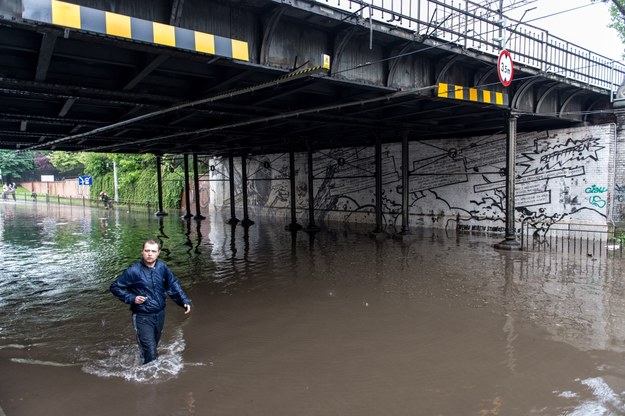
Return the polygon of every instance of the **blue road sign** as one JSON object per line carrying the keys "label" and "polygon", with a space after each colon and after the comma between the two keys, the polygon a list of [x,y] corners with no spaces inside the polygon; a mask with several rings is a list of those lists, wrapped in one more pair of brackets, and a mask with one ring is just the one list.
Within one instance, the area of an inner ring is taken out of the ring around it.
{"label": "blue road sign", "polygon": [[78,177],[78,184],[80,185],[84,185],[91,186],[93,182],[93,180],[92,176],[88,176],[84,175]]}

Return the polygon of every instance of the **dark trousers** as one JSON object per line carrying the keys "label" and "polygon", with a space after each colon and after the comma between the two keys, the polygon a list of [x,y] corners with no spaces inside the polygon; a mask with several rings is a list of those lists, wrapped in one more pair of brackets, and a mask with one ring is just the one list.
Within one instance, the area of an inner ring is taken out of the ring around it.
{"label": "dark trousers", "polygon": [[164,326],[165,314],[165,310],[164,309],[159,312],[151,314],[132,314],[132,319],[133,327],[135,330],[143,362],[144,365],[154,360],[158,357],[157,347],[160,340],[162,331]]}

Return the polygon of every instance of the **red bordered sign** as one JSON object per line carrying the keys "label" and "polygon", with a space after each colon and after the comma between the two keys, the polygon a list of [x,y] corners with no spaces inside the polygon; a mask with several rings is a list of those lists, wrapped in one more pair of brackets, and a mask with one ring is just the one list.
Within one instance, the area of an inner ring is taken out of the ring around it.
{"label": "red bordered sign", "polygon": [[514,74],[514,70],[512,57],[508,51],[504,49],[500,53],[498,58],[497,67],[497,72],[501,83],[507,88],[512,82]]}

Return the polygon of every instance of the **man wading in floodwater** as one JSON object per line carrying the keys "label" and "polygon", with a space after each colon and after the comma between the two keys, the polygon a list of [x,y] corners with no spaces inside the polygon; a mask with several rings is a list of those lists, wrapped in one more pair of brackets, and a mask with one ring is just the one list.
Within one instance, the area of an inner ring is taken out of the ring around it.
{"label": "man wading in floodwater", "polygon": [[131,305],[133,330],[135,330],[144,365],[157,359],[157,347],[160,340],[165,318],[166,294],[170,296],[177,304],[185,309],[185,314],[190,313],[191,303],[174,275],[165,263],[157,260],[160,253],[159,244],[153,240],[144,242],[142,253],[142,261],[137,262],[129,267],[111,284],[110,289],[113,294],[123,302]]}

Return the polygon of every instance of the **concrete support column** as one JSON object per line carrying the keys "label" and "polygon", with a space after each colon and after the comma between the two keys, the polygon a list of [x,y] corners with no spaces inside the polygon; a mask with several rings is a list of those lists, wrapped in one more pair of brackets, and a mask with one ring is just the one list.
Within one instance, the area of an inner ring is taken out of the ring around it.
{"label": "concrete support column", "polygon": [[242,180],[242,188],[243,210],[243,215],[244,217],[241,224],[245,227],[255,224],[249,217],[248,212],[248,194],[247,192],[248,188],[247,163],[247,155],[244,153],[241,158]]}
{"label": "concrete support column", "polygon": [[158,207],[158,211],[154,214],[157,216],[164,216],[168,214],[163,210],[163,202],[162,179],[162,174],[161,169],[162,159],[160,155],[157,155],[156,158],[157,182]]}
{"label": "concrete support column", "polygon": [[293,150],[289,150],[289,155],[290,189],[290,195],[291,217],[291,223],[285,227],[286,230],[295,231],[302,229],[301,225],[297,224],[296,211],[296,197],[295,174],[295,165],[294,154]]}
{"label": "concrete support column", "polygon": [[191,213],[190,200],[189,167],[189,155],[185,153],[184,158],[184,173],[185,183],[184,187],[185,203],[185,208],[186,212],[183,218],[185,219],[189,219],[193,217]]}
{"label": "concrete support column", "polygon": [[515,188],[516,142],[517,115],[511,114],[508,119],[506,150],[506,222],[505,239],[493,246],[498,249],[509,250],[518,250],[522,247],[516,239],[515,220]]}
{"label": "concrete support column", "polygon": [[308,198],[309,218],[308,225],[304,231],[311,232],[315,232],[319,231],[319,227],[317,227],[315,223],[314,200],[314,187],[313,164],[313,153],[312,146],[309,145],[307,150],[308,190]]}
{"label": "concrete support column", "polygon": [[202,220],[206,218],[201,215],[200,198],[199,176],[198,163],[198,159],[197,154],[194,153],[193,156],[194,183],[195,200],[196,210],[196,214],[194,217],[195,220]]}
{"label": "concrete support column", "polygon": [[[609,224],[611,223],[615,229],[621,231],[625,222],[625,202],[621,199],[623,195],[617,191],[625,182],[625,112],[622,111],[625,109],[625,98],[616,98],[613,104],[615,110],[616,122],[616,132],[615,148],[613,151],[615,163],[614,182],[614,189],[613,196],[610,201],[610,213]],[[625,88],[624,84],[618,89],[621,91]]]}
{"label": "concrete support column", "polygon": [[233,158],[234,160],[233,152],[229,150],[229,157],[228,155],[229,165],[229,175],[230,197],[230,204],[231,218],[226,222],[231,225],[235,225],[240,221],[236,218],[235,211],[236,204],[235,197],[235,182],[234,167],[234,163]]}

